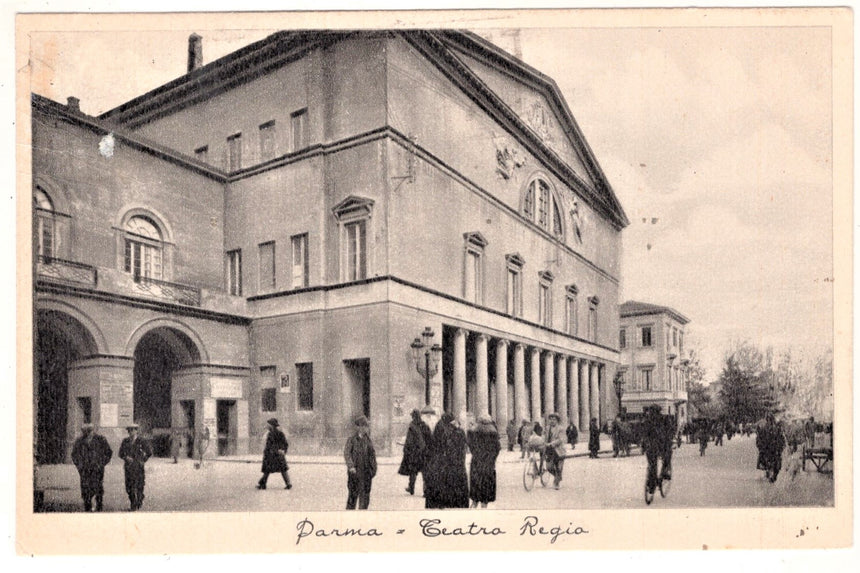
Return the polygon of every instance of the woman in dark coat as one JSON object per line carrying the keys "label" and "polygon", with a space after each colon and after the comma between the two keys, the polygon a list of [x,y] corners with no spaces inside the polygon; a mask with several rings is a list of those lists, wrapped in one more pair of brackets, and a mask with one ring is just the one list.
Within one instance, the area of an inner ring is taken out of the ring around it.
{"label": "woman in dark coat", "polygon": [[424,475],[426,481],[425,508],[430,509],[457,508],[467,508],[469,504],[469,487],[465,464],[466,446],[465,432],[456,425],[452,414],[445,412],[434,429],[430,456]]}
{"label": "woman in dark coat", "polygon": [[479,507],[486,508],[487,504],[496,500],[496,461],[500,451],[500,441],[498,432],[491,418],[487,415],[480,415],[475,429],[469,431],[467,436],[469,448],[472,454],[469,475],[470,484],[469,489],[469,496],[472,501],[472,507]]}
{"label": "woman in dark coat", "polygon": [[[410,495],[414,494],[414,488],[417,474],[424,471],[427,458],[429,443],[433,438],[429,427],[421,418],[419,410],[413,409],[411,413],[412,420],[408,429],[403,451],[403,458],[398,470],[398,474],[409,476],[409,481],[406,490]],[[421,478],[424,483],[426,488],[426,478]]]}
{"label": "woman in dark coat", "polygon": [[263,474],[257,485],[257,489],[266,489],[267,485],[267,481],[270,473],[281,473],[287,490],[292,488],[288,472],[288,466],[285,457],[289,445],[287,439],[284,434],[280,429],[277,419],[273,418],[268,421],[268,433],[264,450],[261,470]]}
{"label": "woman in dark coat", "polygon": [[589,449],[591,458],[597,458],[600,446],[599,442],[600,434],[600,430],[596,418],[591,418],[589,429]]}

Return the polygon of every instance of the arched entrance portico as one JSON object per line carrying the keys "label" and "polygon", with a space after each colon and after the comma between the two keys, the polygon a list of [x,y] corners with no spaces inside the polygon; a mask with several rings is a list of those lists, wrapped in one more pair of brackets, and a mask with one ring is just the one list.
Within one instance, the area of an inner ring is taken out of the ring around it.
{"label": "arched entrance portico", "polygon": [[37,382],[34,391],[34,420],[35,458],[40,463],[60,463],[64,461],[78,424],[93,421],[94,405],[91,399],[77,398],[70,403],[69,396],[69,370],[71,365],[99,352],[96,341],[89,329],[69,313],[51,309],[41,309],[37,313],[34,347],[35,369]]}
{"label": "arched entrance portico", "polygon": [[155,455],[168,456],[170,431],[173,426],[188,428],[194,428],[195,407],[191,404],[189,412],[184,412],[183,419],[173,420],[175,414],[172,384],[175,375],[181,369],[200,362],[200,352],[197,346],[186,333],[178,328],[170,326],[156,326],[141,336],[134,347],[133,400],[134,421],[140,425],[143,434],[151,437]]}

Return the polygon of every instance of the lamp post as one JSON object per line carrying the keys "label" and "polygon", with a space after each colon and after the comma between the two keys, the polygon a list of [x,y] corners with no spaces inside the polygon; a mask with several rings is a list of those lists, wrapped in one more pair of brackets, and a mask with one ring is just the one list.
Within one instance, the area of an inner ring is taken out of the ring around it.
{"label": "lamp post", "polygon": [[435,334],[429,326],[425,328],[420,337],[416,337],[411,345],[412,355],[417,370],[419,374],[423,374],[425,378],[425,406],[430,406],[430,378],[435,375],[438,369],[438,365],[442,350],[442,347],[437,343],[433,343],[433,339]]}
{"label": "lamp post", "polygon": [[618,411],[619,415],[622,414],[622,399],[624,387],[624,380],[622,372],[616,372],[613,382],[615,389],[616,394],[618,401]]}

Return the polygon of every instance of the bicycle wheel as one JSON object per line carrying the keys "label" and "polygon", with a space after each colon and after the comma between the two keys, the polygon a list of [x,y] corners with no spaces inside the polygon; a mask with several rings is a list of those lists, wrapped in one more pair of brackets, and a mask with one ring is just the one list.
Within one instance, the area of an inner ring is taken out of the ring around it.
{"label": "bicycle wheel", "polygon": [[646,484],[644,488],[644,495],[646,504],[649,505],[651,504],[654,498],[654,491],[649,491],[649,489],[646,482]]}
{"label": "bicycle wheel", "polygon": [[531,457],[527,457],[523,467],[523,484],[526,491],[531,491],[534,486],[534,482],[536,478],[536,469],[534,461]]}
{"label": "bicycle wheel", "polygon": [[540,479],[542,487],[546,487],[549,485],[551,477],[553,477],[549,470],[544,466],[540,474]]}
{"label": "bicycle wheel", "polygon": [[667,497],[670,491],[671,487],[671,478],[664,478],[660,480],[659,490],[663,498]]}

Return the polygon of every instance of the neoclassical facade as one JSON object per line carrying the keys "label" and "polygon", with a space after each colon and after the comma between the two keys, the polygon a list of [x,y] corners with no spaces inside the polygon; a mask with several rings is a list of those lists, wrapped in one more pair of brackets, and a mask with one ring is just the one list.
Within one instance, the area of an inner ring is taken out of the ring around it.
{"label": "neoclassical facade", "polygon": [[489,413],[502,428],[509,419],[537,419],[555,411],[585,428],[592,416],[604,421],[617,411],[612,384],[620,356],[617,348],[620,235],[628,220],[554,81],[481,38],[463,31],[281,32],[203,66],[201,37],[190,37],[188,73],[95,118],[82,113],[73,97],[65,105],[33,95],[34,300],[36,316],[34,401],[36,450],[42,461],[62,461],[81,422],[94,422],[115,442],[126,423],[136,420],[161,448],[171,429],[211,430],[210,456],[259,452],[266,419],[277,416],[291,440],[291,452],[339,452],[355,415],[366,414],[378,449],[388,453],[409,424],[409,411],[429,403],[439,411]]}
{"label": "neoclassical facade", "polygon": [[641,414],[646,406],[659,405],[664,414],[672,414],[682,423],[688,419],[687,400],[688,360],[685,356],[684,335],[689,319],[672,308],[635,301],[627,301],[620,305],[619,345],[621,360],[618,370],[618,375],[623,385],[622,406],[626,413],[634,415]]}

